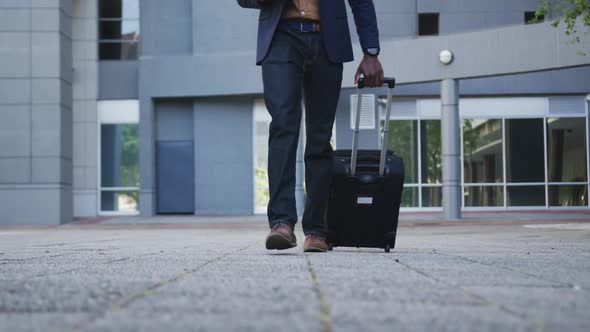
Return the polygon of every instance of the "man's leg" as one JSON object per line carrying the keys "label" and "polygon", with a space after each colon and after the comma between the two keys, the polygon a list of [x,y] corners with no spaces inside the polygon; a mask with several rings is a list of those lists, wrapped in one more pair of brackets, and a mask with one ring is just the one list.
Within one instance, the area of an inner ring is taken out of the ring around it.
{"label": "man's leg", "polygon": [[[262,71],[266,106],[272,118],[269,131],[268,168],[270,199],[267,212],[270,225],[274,232],[276,226],[282,224],[289,224],[292,230],[297,220],[297,215],[295,197],[295,178],[296,156],[301,120],[302,81],[303,73],[301,65],[293,61],[293,56],[297,54],[289,35],[278,31],[267,57],[262,64]],[[286,243],[281,237],[291,238],[285,234],[274,235],[272,231],[267,240],[267,249],[284,249],[294,246],[294,241]],[[284,234],[288,230],[283,230]]]}
{"label": "man's leg", "polygon": [[330,142],[336,111],[341,89],[343,65],[330,63],[322,50],[316,61],[306,67],[304,79],[304,94],[306,110],[306,135],[305,166],[306,188],[307,196],[304,215],[302,221],[304,233],[325,236],[327,229],[325,217],[330,187],[333,165],[332,155],[333,151]]}

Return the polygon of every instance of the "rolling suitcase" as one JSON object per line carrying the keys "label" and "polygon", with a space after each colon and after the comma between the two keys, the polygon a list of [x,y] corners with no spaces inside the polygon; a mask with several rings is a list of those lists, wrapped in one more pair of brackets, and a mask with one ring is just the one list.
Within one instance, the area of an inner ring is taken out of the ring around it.
{"label": "rolling suitcase", "polygon": [[[399,211],[404,179],[404,165],[402,159],[393,152],[387,150],[389,120],[385,122],[383,133],[383,141],[381,150],[364,150],[358,151],[358,137],[360,121],[361,92],[365,85],[364,80],[360,79],[358,86],[358,97],[355,128],[353,136],[352,150],[338,150],[334,152],[334,167],[326,218],[328,226],[327,241],[331,249],[338,246],[355,247],[384,248],[386,253],[395,247],[395,243],[398,223]],[[385,119],[389,119],[391,106],[392,92],[395,86],[395,78],[386,78],[385,82],[388,86],[388,93],[386,115]]]}

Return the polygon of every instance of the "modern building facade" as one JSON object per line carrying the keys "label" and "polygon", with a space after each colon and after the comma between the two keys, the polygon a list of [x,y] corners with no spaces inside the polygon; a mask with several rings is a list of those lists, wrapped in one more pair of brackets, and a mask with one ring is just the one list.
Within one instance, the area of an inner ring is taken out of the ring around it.
{"label": "modern building facade", "polygon": [[[264,212],[268,200],[266,170],[269,119],[262,98],[259,67],[254,64],[257,12],[240,8],[234,1],[183,0],[0,0],[0,224],[65,223],[77,217],[117,214],[157,214],[180,213],[210,215],[223,214],[248,215]],[[588,95],[590,91],[590,66],[460,80],[463,209],[536,209],[588,208]],[[405,159],[407,176],[403,199],[404,210],[441,210],[442,198],[441,123],[440,82],[433,81],[398,85],[390,119],[384,119],[384,91],[375,88],[363,96],[361,148],[376,148],[380,143],[380,129],[385,120],[391,123],[390,147]],[[436,41],[459,33],[479,34],[492,29],[526,25],[539,4],[539,0],[468,0],[448,1],[426,0],[376,0],[381,40],[425,39]],[[348,83],[342,91],[332,143],[337,148],[349,148],[355,91]],[[385,53],[381,57],[388,75],[387,64],[396,62]],[[531,43],[543,43],[543,39],[531,34]],[[416,59],[425,56],[415,47]],[[467,43],[454,48],[478,47]]]}

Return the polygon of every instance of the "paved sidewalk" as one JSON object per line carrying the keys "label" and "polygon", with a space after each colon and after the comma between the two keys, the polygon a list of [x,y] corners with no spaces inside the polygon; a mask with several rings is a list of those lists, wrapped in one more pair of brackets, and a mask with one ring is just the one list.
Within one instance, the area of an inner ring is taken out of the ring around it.
{"label": "paved sidewalk", "polygon": [[266,225],[255,220],[241,224],[234,222],[136,224],[114,223],[38,228],[0,228],[0,330],[9,331],[399,331],[590,331],[590,222],[562,220],[551,224],[551,218],[539,218],[539,223],[461,224],[452,226],[404,223],[399,231],[397,248],[390,254],[371,249],[339,248],[328,254],[303,254],[301,246],[284,252],[268,252],[263,247]]}

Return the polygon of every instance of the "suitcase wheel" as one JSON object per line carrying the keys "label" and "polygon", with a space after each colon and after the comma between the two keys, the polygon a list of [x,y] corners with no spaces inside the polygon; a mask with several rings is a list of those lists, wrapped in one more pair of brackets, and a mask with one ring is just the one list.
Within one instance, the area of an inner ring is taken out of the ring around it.
{"label": "suitcase wheel", "polygon": [[386,244],[385,248],[384,249],[386,253],[389,253],[391,248],[389,244]]}

